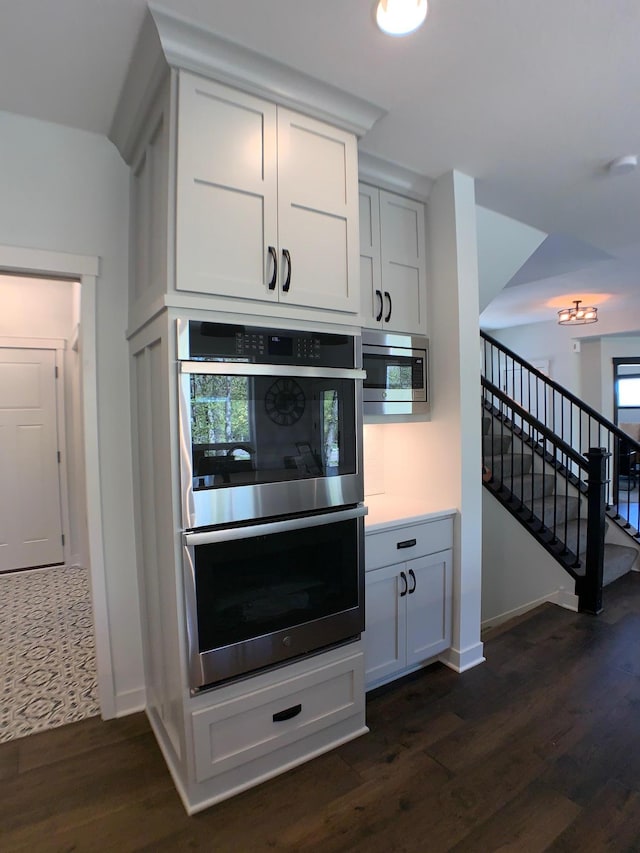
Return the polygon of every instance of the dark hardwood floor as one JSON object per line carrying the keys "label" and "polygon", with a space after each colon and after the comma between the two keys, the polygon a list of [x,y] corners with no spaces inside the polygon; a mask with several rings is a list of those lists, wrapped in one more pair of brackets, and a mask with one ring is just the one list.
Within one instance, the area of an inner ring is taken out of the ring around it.
{"label": "dark hardwood floor", "polygon": [[191,818],[187,818],[143,714],[104,723],[95,718],[0,746],[0,850],[57,851],[277,851],[428,851],[581,851],[640,851],[640,575],[627,575],[606,590],[604,614],[597,618],[575,614],[547,604],[487,636],[485,664],[459,676],[439,664],[368,698],[370,734]]}

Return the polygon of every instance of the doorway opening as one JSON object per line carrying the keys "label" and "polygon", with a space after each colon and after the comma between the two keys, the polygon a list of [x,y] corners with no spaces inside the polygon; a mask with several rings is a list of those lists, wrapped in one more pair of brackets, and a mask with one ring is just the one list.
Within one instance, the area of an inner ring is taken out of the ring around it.
{"label": "doorway opening", "polygon": [[3,475],[0,485],[0,637],[4,691],[0,720],[0,741],[9,740],[99,713],[95,640],[90,586],[83,439],[81,355],[80,351],[81,283],[77,280],[0,273],[0,303],[4,306],[0,323],[0,458]]}

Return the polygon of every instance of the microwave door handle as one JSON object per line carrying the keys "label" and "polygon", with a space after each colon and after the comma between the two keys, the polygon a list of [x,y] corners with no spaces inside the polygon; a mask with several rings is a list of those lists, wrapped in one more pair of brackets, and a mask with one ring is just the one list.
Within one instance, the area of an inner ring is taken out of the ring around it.
{"label": "microwave door handle", "polygon": [[228,528],[213,531],[191,532],[185,533],[183,537],[184,544],[188,547],[203,545],[267,535],[335,523],[364,517],[368,512],[368,508],[362,504],[350,509],[286,519],[281,521]]}

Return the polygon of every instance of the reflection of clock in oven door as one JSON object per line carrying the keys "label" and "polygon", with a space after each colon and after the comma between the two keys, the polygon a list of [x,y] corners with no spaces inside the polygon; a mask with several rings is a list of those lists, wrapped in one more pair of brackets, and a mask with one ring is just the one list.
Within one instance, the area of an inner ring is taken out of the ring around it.
{"label": "reflection of clock in oven door", "polygon": [[295,380],[290,378],[280,378],[273,383],[265,394],[265,408],[268,415],[273,422],[279,425],[291,425],[297,422],[304,412],[306,399],[303,390]]}

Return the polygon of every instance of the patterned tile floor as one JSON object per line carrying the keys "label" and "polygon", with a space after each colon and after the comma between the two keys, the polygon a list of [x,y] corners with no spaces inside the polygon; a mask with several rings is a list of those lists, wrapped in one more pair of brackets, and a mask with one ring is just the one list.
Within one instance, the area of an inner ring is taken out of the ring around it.
{"label": "patterned tile floor", "polygon": [[95,650],[88,573],[86,569],[75,567],[55,567],[0,575],[0,743],[98,714]]}

